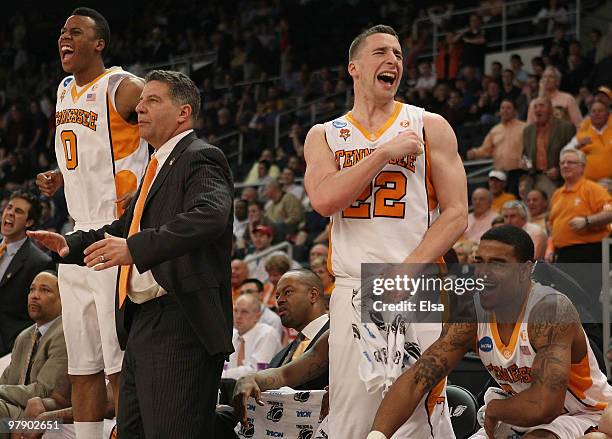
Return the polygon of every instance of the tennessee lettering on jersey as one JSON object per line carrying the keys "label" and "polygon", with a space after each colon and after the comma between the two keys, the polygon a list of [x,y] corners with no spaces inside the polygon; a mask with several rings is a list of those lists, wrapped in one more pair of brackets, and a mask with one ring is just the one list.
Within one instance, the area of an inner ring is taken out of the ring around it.
{"label": "tennessee lettering on jersey", "polygon": [[[478,353],[482,362],[491,375],[505,392],[514,395],[529,389],[532,384],[531,370],[537,353],[531,344],[529,337],[529,320],[532,309],[546,296],[563,295],[550,287],[536,283],[535,282],[524,306],[523,315],[518,318],[511,336],[506,345],[500,336],[494,314],[479,316],[479,321],[484,322],[478,324]],[[591,412],[605,409],[608,401],[612,400],[612,388],[607,382],[607,378],[598,367],[597,361],[587,339],[586,343],[587,351],[580,363],[570,365],[570,371],[568,385],[564,401],[565,412],[571,415],[578,413]]]}
{"label": "tennessee lettering on jersey", "polygon": [[115,94],[123,79],[134,76],[117,67],[106,70],[90,82],[79,87],[72,76],[64,79],[58,88],[56,108],[56,137],[55,146],[57,162],[64,178],[65,194],[69,213],[75,221],[77,229],[87,229],[108,223],[121,215],[122,211],[116,201],[127,193],[135,191],[148,162],[148,146],[140,137],[137,125],[128,123],[117,111],[115,103]]}
{"label": "tennessee lettering on jersey", "polygon": [[514,364],[508,367],[497,366],[490,364],[484,366],[498,382],[503,381],[510,383],[531,383],[531,367],[523,366],[525,367],[519,367],[518,365]]}
{"label": "tennessee lettering on jersey", "polygon": [[[389,161],[369,184],[365,183],[362,192],[352,204],[332,216],[329,230],[330,254],[328,258],[328,268],[336,277],[361,278],[361,263],[400,263],[414,250],[433,221],[437,218],[438,204],[434,188],[431,184],[428,159],[429,149],[426,141],[423,155],[410,155]],[[324,124],[326,141],[341,171],[350,168],[367,159],[372,152],[407,129],[412,129],[422,138],[426,139],[423,122],[423,108],[396,102],[390,118],[375,132],[369,132],[350,113]]]}
{"label": "tennessee lettering on jersey", "polygon": [[[370,148],[360,148],[355,150],[339,150],[335,152],[335,159],[341,169],[352,167],[358,163],[364,158],[370,155],[374,149]],[[415,167],[416,155],[410,155],[397,159],[392,159],[387,163],[391,165],[396,165],[408,170],[413,173],[415,173]]]}
{"label": "tennessee lettering on jersey", "polygon": [[56,127],[57,127],[63,124],[74,123],[81,125],[90,129],[96,132],[96,123],[98,119],[98,114],[92,111],[88,111],[81,109],[74,108],[72,109],[67,109],[60,111],[56,112]]}

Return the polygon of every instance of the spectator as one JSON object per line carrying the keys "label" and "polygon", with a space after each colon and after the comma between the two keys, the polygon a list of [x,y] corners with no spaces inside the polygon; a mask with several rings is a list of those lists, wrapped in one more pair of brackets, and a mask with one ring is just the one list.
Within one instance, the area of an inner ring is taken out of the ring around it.
{"label": "spectator", "polygon": [[249,277],[249,270],[248,266],[246,262],[240,259],[233,259],[231,262],[231,275],[232,297],[232,303],[235,304],[236,299],[241,295],[240,289],[245,280]]}
{"label": "spectator", "polygon": [[293,170],[288,168],[284,168],[279,177],[279,181],[282,185],[282,190],[287,193],[294,195],[297,199],[301,201],[304,197],[305,193],[303,185],[295,183],[295,174]]}
{"label": "spectator", "polygon": [[491,79],[491,81],[495,82],[499,85],[501,85],[503,67],[500,61],[493,61],[491,64],[490,71],[489,75]]}
{"label": "spectator", "polygon": [[[252,294],[259,302],[261,315],[258,322],[266,324],[277,330],[278,338],[282,340],[284,335],[284,329],[280,317],[265,304],[264,300],[264,286],[258,279],[252,278],[244,280],[240,288],[240,295]],[[276,301],[274,297],[274,303],[276,308]]]}
{"label": "spectator", "polygon": [[519,119],[526,121],[530,102],[537,96],[539,87],[539,78],[535,75],[528,75],[527,80],[521,89],[521,93],[516,102],[516,106]]}
{"label": "spectator", "polygon": [[281,240],[285,240],[287,235],[296,233],[298,225],[304,218],[303,208],[300,201],[292,194],[283,191],[281,184],[278,180],[273,180],[266,183],[264,194],[267,199],[270,200],[265,212],[265,217],[272,223],[277,235]]}
{"label": "spectator", "polygon": [[264,287],[264,291],[263,304],[270,308],[275,309],[277,305],[274,296],[277,283],[281,276],[291,268],[300,268],[299,264],[289,258],[285,253],[280,252],[276,252],[265,259],[265,270],[267,274],[268,280]]}
{"label": "spectator", "polygon": [[244,239],[245,234],[248,230],[248,202],[243,199],[234,199],[234,212],[233,233],[236,239]]}
{"label": "spectator", "polygon": [[515,79],[513,70],[509,69],[505,69],[502,73],[501,88],[501,93],[502,99],[507,99],[511,101],[515,104],[521,93],[521,89],[515,85]]}
{"label": "spectator", "polygon": [[[609,107],[599,101],[594,101],[591,105],[589,114],[591,124],[582,124],[581,128],[566,146],[567,147],[580,149],[586,156],[586,165],[584,173],[585,178],[594,181],[606,178],[612,178],[612,126],[610,123],[610,111]],[[582,129],[583,125],[587,126]]]}
{"label": "spectator", "polygon": [[435,69],[438,82],[443,81],[451,81],[455,79],[459,71],[459,66],[461,61],[462,49],[455,39],[456,35],[453,31],[446,33],[445,41],[438,46],[438,52],[435,63]]}
{"label": "spectator", "polygon": [[312,246],[309,252],[309,266],[312,267],[312,265],[313,261],[317,258],[327,258],[329,253],[329,249],[327,245],[325,244],[317,243]]}
{"label": "spectator", "polygon": [[255,187],[251,186],[243,187],[240,198],[243,200],[247,201],[247,203],[256,202],[258,199],[258,195],[257,190]]}
{"label": "spectator", "polygon": [[479,76],[482,72],[487,41],[486,40],[485,34],[481,27],[481,17],[475,13],[470,16],[469,23],[469,27],[458,34],[455,40],[461,42],[463,46],[462,65],[474,67],[477,71]]}
{"label": "spectator", "polygon": [[528,222],[528,211],[524,204],[520,201],[515,200],[505,203],[502,209],[502,214],[505,224],[509,224],[523,229],[528,233],[534,245],[534,256],[535,260],[539,260],[543,259],[546,250],[547,238],[545,231],[539,226],[531,222]]}
{"label": "spectator", "polygon": [[553,27],[557,24],[566,24],[568,20],[568,13],[564,6],[559,4],[558,0],[549,0],[548,5],[542,8],[536,15],[532,21],[535,26],[541,21],[545,21],[546,25],[545,29],[547,34],[550,35],[553,30]]}
{"label": "spectator", "polygon": [[[564,270],[574,277],[587,293],[585,304],[593,306],[595,312],[601,289],[601,267],[595,264],[601,264],[602,252],[601,240],[610,235],[609,225],[612,220],[612,197],[603,187],[583,177],[587,157],[579,150],[567,149],[561,152],[560,168],[565,184],[554,192],[550,205],[550,215],[551,235],[557,263],[582,263],[565,265]],[[547,255],[547,259],[552,259],[552,255]]]}
{"label": "spectator", "polygon": [[472,194],[471,199],[473,210],[468,216],[468,226],[463,235],[464,239],[478,243],[481,237],[491,226],[492,221],[499,215],[491,209],[493,198],[493,196],[489,190],[485,188],[476,188]]}
{"label": "spectator", "polygon": [[520,55],[516,54],[512,54],[510,60],[511,68],[514,74],[515,82],[518,87],[522,87],[526,83],[528,78],[528,74],[523,68],[523,63]]}
{"label": "spectator", "polygon": [[432,91],[436,84],[436,76],[432,70],[430,62],[426,61],[421,61],[419,64],[419,77],[416,83],[415,88],[418,90],[424,90],[428,92]]}
{"label": "spectator", "polygon": [[319,277],[323,285],[323,292],[325,296],[331,296],[335,285],[335,278],[328,270],[328,262],[326,257],[317,257],[311,262],[310,267],[313,272]]}
{"label": "spectator", "polygon": [[523,132],[523,139],[525,155],[532,164],[531,174],[534,179],[534,187],[542,189],[550,196],[559,184],[559,153],[563,147],[571,139],[575,132],[575,128],[572,124],[553,117],[553,109],[550,99],[543,97],[538,97],[532,101],[530,108],[533,108],[534,122],[528,125]]}
{"label": "spectator", "polygon": [[24,417],[24,411],[29,399],[35,397],[46,397],[57,385],[61,378],[67,376],[67,356],[61,316],[61,304],[57,276],[54,271],[42,271],[35,276],[29,289],[27,310],[29,317],[36,323],[22,331],[16,339],[12,352],[10,364],[4,371],[0,379],[0,418],[20,419]]}
{"label": "spectator", "polygon": [[493,81],[489,81],[485,88],[486,92],[481,94],[474,112],[479,116],[481,125],[491,125],[496,123],[499,121],[498,112],[502,99],[499,83]]}
{"label": "spectator", "polygon": [[247,255],[248,265],[250,276],[258,279],[263,283],[268,282],[268,276],[265,270],[265,256],[260,255],[270,248],[273,237],[273,232],[272,228],[266,225],[260,224],[253,227],[251,234],[251,239],[255,250]]}
{"label": "spectator", "polygon": [[44,151],[48,133],[48,118],[44,115],[40,109],[40,106],[37,100],[31,100],[30,105],[30,112],[29,116],[32,135],[28,146],[28,150],[33,152],[36,151]]}
{"label": "spectator", "polygon": [[478,148],[471,149],[467,153],[467,159],[490,158],[492,156],[495,168],[506,172],[508,179],[508,190],[512,193],[518,193],[518,182],[521,175],[525,172],[522,168],[523,145],[522,138],[523,131],[526,124],[516,118],[516,113],[514,104],[511,100],[505,99],[501,102],[499,110],[501,122],[493,127],[486,136],[482,145]]}
{"label": "spectator", "polygon": [[51,269],[55,267],[50,258],[37,247],[26,235],[26,231],[35,227],[39,220],[41,213],[40,203],[32,193],[17,191],[12,193],[6,206],[3,211],[0,229],[3,238],[0,244],[0,297],[0,357],[10,353],[17,335],[32,323],[28,313],[28,299],[27,292],[36,274],[46,269]]}
{"label": "spectator", "polygon": [[546,219],[548,207],[548,196],[546,192],[540,189],[533,189],[528,193],[526,202],[529,213],[531,222],[540,226],[543,230],[547,230]]}
{"label": "spectator", "polygon": [[[249,172],[247,177],[244,182],[246,184],[251,184],[260,183],[267,176],[272,178],[276,178],[279,176],[280,172],[279,168],[273,163],[274,158],[272,149],[267,149],[262,150],[259,160],[254,163]],[[263,162],[267,162],[267,172],[263,174],[263,171],[259,165]]]}
{"label": "spectator", "polygon": [[508,201],[516,199],[516,195],[504,191],[507,183],[507,176],[505,172],[500,170],[491,170],[488,175],[488,180],[489,190],[493,197],[491,208],[494,212],[499,214],[503,205]]}
{"label": "spectator", "polygon": [[[561,74],[557,68],[549,66],[544,70],[540,84],[540,91],[539,96],[548,98],[554,107],[559,106],[567,109],[571,120],[574,125],[578,126],[582,118],[581,114],[575,99],[573,96],[558,89],[561,79]],[[528,123],[535,123],[535,110],[533,100],[529,108],[527,119]]]}
{"label": "spectator", "polygon": [[261,368],[266,368],[276,352],[281,349],[281,342],[276,330],[270,326],[258,322],[261,316],[259,300],[254,295],[248,294],[239,296],[234,306],[234,329],[232,339],[234,351],[230,356],[222,375],[223,378],[237,379],[245,375],[255,372]]}

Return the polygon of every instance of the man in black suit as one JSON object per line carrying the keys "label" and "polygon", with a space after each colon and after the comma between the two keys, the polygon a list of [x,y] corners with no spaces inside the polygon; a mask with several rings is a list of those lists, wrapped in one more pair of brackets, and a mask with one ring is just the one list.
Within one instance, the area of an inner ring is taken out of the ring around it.
{"label": "man in black suit", "polygon": [[41,210],[39,201],[32,193],[17,191],[11,194],[9,201],[2,214],[0,252],[0,357],[11,352],[15,339],[20,332],[33,323],[27,313],[27,300],[30,286],[36,274],[47,269],[55,268],[51,258],[38,248],[26,235],[26,230],[34,227],[40,218]]}
{"label": "man in black suit", "polygon": [[[258,396],[258,392],[277,388],[287,385],[299,390],[322,390],[328,385],[329,379],[328,374],[327,341],[326,334],[329,329],[329,318],[327,314],[322,284],[320,279],[313,271],[306,269],[287,271],[280,279],[277,285],[276,294],[279,315],[284,326],[298,330],[298,337],[275,355],[269,364],[269,369],[242,377],[236,383],[233,398],[234,411],[223,409],[217,411],[216,436],[220,438],[234,438],[233,428],[244,415],[244,406],[249,396]],[[290,364],[296,366],[292,368],[282,367]],[[296,362],[297,358],[303,358],[304,361]],[[321,338],[323,343],[317,343]]]}
{"label": "man in black suit", "polygon": [[137,439],[205,437],[211,432],[223,361],[233,350],[231,339],[232,323],[230,254],[231,250],[233,184],[227,161],[220,150],[198,139],[193,132],[193,125],[200,107],[200,94],[193,81],[182,73],[156,70],[149,73],[137,108],[140,134],[155,150],[137,194],[122,217],[101,229],[65,236],[43,232],[30,235],[61,256],[64,263],[84,264],[97,270],[121,265],[117,291],[117,326],[120,343],[125,349],[119,399],[118,436]]}

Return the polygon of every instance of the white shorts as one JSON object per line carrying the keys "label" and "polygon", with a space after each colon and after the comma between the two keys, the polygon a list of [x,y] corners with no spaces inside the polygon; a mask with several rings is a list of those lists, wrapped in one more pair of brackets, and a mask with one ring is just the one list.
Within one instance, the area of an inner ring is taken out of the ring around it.
{"label": "white shorts", "polygon": [[[530,428],[522,434],[524,434],[538,430],[545,430],[553,433],[560,439],[575,439],[584,435],[590,428],[598,425],[602,412],[587,413],[572,415],[562,415],[558,417],[549,424],[543,424]],[[470,439],[489,439],[483,427],[470,437]]]}
{"label": "white shorts", "polygon": [[115,298],[118,267],[114,267],[98,272],[91,268],[75,265],[60,264],[58,271],[59,286],[62,305],[63,326],[68,356],[68,374],[73,375],[93,375],[103,370],[108,375],[120,372],[123,358],[123,353],[119,346],[115,324]]}
{"label": "white shorts", "polygon": [[[358,343],[353,339],[352,322],[352,307],[351,303],[353,288],[336,278],[336,285],[330,301],[329,373],[330,383],[330,406],[328,432],[331,439],[346,439],[365,438],[370,430],[378,408],[382,400],[382,391],[374,393],[367,393],[365,385],[359,376],[358,367],[361,357]],[[437,398],[429,398],[432,405],[425,404],[428,398],[424,397],[412,416],[396,433],[392,438],[427,439],[450,439],[454,438],[445,398],[445,391]]]}

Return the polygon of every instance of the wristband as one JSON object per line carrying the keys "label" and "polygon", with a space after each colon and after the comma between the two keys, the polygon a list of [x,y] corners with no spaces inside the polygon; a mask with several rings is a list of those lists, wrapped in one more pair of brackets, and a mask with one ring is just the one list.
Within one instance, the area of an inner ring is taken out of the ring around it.
{"label": "wristband", "polygon": [[388,439],[384,434],[378,431],[371,431],[368,435],[366,439]]}

